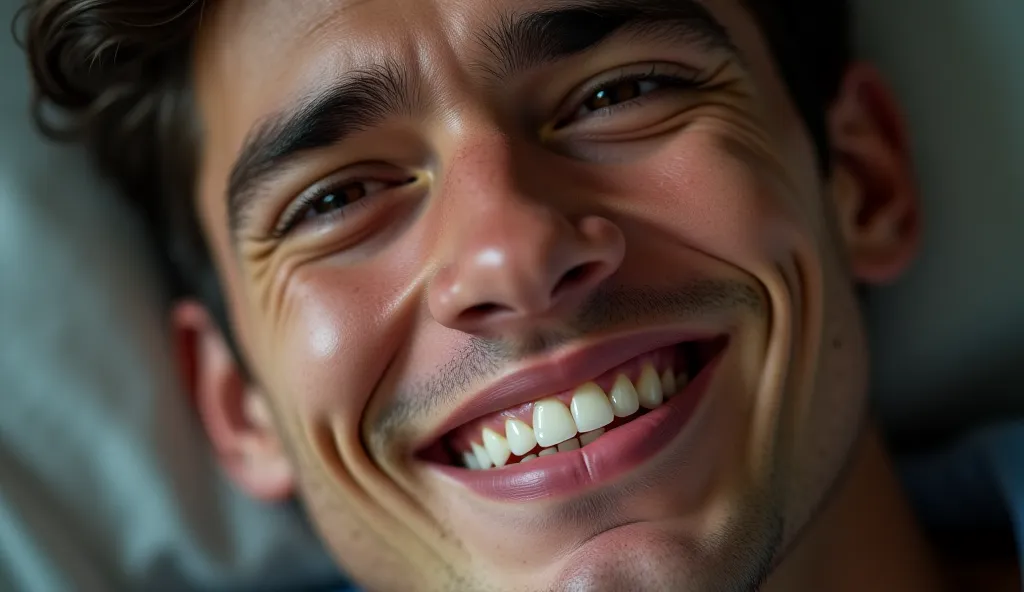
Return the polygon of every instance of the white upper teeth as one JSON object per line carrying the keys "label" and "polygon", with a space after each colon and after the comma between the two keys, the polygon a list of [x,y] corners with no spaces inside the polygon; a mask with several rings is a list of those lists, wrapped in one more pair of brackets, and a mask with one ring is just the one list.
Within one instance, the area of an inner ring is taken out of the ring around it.
{"label": "white upper teeth", "polygon": [[504,466],[511,454],[511,451],[507,439],[501,436],[489,428],[485,428],[482,433],[484,446],[488,455],[496,467]]}
{"label": "white upper teeth", "polygon": [[666,369],[661,376],[661,386],[665,398],[668,398],[675,394],[676,390],[676,384],[675,377],[671,369]]}
{"label": "white upper teeth", "polygon": [[663,401],[663,392],[661,380],[657,372],[651,364],[646,364],[643,368],[639,379],[636,385],[636,389],[640,405],[647,409],[654,409],[661,405]]}
{"label": "white upper teeth", "polygon": [[610,398],[614,414],[618,417],[627,417],[637,412],[639,408],[639,402],[637,393],[633,384],[624,374],[619,374],[610,393]]}
{"label": "white upper teeth", "polygon": [[611,404],[602,389],[597,384],[590,382],[576,389],[571,400],[571,411],[573,419],[579,432],[588,432],[606,426],[614,420],[613,410]]}
{"label": "white upper teeth", "polygon": [[537,443],[533,429],[525,423],[517,419],[508,419],[506,422],[506,436],[510,450],[514,455],[521,456],[531,451],[535,447]]}
{"label": "white upper teeth", "polygon": [[685,373],[678,373],[675,378],[675,382],[676,392],[680,391],[687,387],[689,383],[689,376]]}
{"label": "white upper teeth", "polygon": [[550,447],[577,435],[577,428],[568,408],[560,400],[550,398],[539,401],[533,405],[533,428],[538,444],[543,447]]}
{"label": "white upper teeth", "polygon": [[481,469],[491,468],[492,464],[492,460],[486,450],[480,445],[474,442],[471,445],[474,456]]}
{"label": "white upper teeth", "polygon": [[541,456],[574,450],[590,444],[599,438],[616,417],[623,418],[633,415],[642,407],[652,409],[659,407],[665,398],[670,397],[687,385],[688,378],[685,373],[675,374],[668,368],[660,376],[652,363],[645,363],[635,384],[624,374],[619,374],[607,396],[597,383],[591,382],[583,384],[574,391],[569,407],[556,398],[543,399],[533,404],[532,427],[521,419],[509,418],[505,420],[504,435],[489,427],[482,430],[481,443],[471,442],[471,451],[463,452],[462,463],[469,469],[483,469],[506,466],[512,456],[523,457],[517,462],[527,462]]}

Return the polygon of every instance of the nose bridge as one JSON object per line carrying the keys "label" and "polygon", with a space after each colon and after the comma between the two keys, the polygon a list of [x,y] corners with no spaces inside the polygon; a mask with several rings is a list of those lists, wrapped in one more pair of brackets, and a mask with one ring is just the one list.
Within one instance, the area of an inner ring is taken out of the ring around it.
{"label": "nose bridge", "polygon": [[524,190],[522,180],[517,178],[512,147],[504,137],[492,137],[464,147],[455,157],[441,188],[442,216],[438,246],[438,269],[430,287],[430,305],[433,316],[441,323],[467,332],[488,331],[552,315],[558,306],[568,307],[614,271],[621,259],[622,241],[607,221],[564,210],[569,201],[558,197],[556,184],[534,183],[545,195],[536,195]]}
{"label": "nose bridge", "polygon": [[543,264],[545,259],[559,251],[554,242],[571,240],[573,231],[568,212],[559,212],[557,204],[541,196],[529,196],[515,177],[511,154],[507,148],[493,151],[482,149],[467,156],[466,161],[458,166],[445,190],[450,228],[446,234],[453,244],[452,257],[459,263],[467,257],[485,265],[496,263],[500,259],[505,265],[516,263],[537,266]]}
{"label": "nose bridge", "polygon": [[510,139],[499,133],[484,134],[474,142],[463,144],[453,157],[444,182],[443,192],[446,210],[450,212],[462,212],[471,213],[478,209],[482,212],[503,206],[509,198],[522,198],[513,175],[513,149]]}
{"label": "nose bridge", "polygon": [[540,288],[528,284],[543,280],[545,268],[559,265],[550,259],[562,251],[556,243],[571,240],[572,228],[567,219],[553,209],[555,204],[527,195],[515,178],[512,148],[504,136],[493,137],[465,146],[455,158],[444,185],[445,224],[442,230],[445,240],[443,266],[460,277],[460,284],[464,286],[475,277],[486,276],[497,290],[519,292],[516,296],[524,306]]}

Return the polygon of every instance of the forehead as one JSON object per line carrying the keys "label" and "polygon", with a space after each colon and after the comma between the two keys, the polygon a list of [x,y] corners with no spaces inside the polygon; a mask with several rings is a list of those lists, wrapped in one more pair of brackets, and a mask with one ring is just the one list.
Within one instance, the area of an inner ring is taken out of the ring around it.
{"label": "forehead", "polygon": [[[196,53],[200,86],[230,86],[237,110],[237,100],[282,103],[298,89],[309,89],[359,67],[389,61],[401,63],[404,70],[436,71],[450,63],[486,60],[495,49],[484,42],[487,36],[516,15],[602,4],[601,0],[305,0],[301,2],[282,2],[278,0],[224,0],[213,6],[204,17]],[[676,4],[701,6],[723,23],[736,13],[740,0],[682,0]],[[613,0],[607,4],[638,9],[673,4],[664,0]]]}
{"label": "forehead", "polygon": [[457,45],[467,43],[474,30],[505,6],[511,7],[517,3],[500,1],[396,0],[315,0],[283,3],[279,0],[226,0],[216,5],[213,15],[205,16],[196,54],[201,83],[231,80],[233,84],[259,84],[258,93],[237,92],[242,96],[272,101],[278,95],[315,85],[318,80],[335,78],[346,71],[386,59],[400,61],[406,67],[455,53]]}
{"label": "forehead", "polygon": [[[766,59],[757,47],[749,48],[759,34],[737,0],[310,0],[286,3],[279,0],[223,0],[206,10],[196,45],[195,78],[199,107],[206,131],[203,139],[205,172],[228,170],[254,126],[267,116],[293,107],[348,74],[395,63],[411,84],[427,89],[417,99],[438,107],[464,104],[464,91],[490,63],[517,51],[516,47],[503,47],[493,33],[522,16],[584,7],[588,14],[596,8],[640,12],[655,22],[666,12],[684,14],[687,6],[709,18],[729,35],[729,42],[758,63]],[[219,172],[213,179],[204,173],[200,194],[215,195],[224,193]],[[560,28],[562,37],[573,26]]]}

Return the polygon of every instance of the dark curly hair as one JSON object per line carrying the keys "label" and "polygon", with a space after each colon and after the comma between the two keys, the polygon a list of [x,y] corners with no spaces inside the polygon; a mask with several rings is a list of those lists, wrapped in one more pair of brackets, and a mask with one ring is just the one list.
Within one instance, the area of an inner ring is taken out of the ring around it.
{"label": "dark curly hair", "polygon": [[[204,6],[204,0],[28,0],[14,23],[30,62],[35,88],[33,114],[42,132],[53,138],[84,141],[102,173],[113,179],[124,195],[142,211],[166,263],[169,283],[175,296],[191,295],[202,299],[227,332],[228,327],[216,276],[195,216],[193,194],[199,150],[197,116],[193,108],[190,73],[192,44]],[[829,169],[829,152],[823,114],[834,98],[849,59],[847,0],[744,0],[761,27],[792,98],[814,142],[823,172]]]}

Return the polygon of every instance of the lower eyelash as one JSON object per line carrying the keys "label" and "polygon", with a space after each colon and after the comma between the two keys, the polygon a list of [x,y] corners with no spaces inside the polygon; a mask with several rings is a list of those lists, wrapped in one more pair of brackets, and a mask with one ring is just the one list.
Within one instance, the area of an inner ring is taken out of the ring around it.
{"label": "lower eyelash", "polygon": [[[689,90],[695,90],[703,88],[708,84],[711,78],[684,77],[682,76],[656,73],[654,67],[647,73],[624,74],[615,78],[603,81],[587,90],[583,95],[587,96],[604,88],[625,82],[637,82],[652,81],[657,82],[670,89]],[[591,113],[601,116],[613,113],[624,108],[629,108],[639,105],[650,94],[637,97],[628,101],[600,109]],[[553,129],[559,129],[570,124],[579,111],[583,101],[575,102],[575,108],[571,113],[556,123]]]}
{"label": "lower eyelash", "polygon": [[[285,215],[272,234],[273,238],[280,239],[291,231],[302,222],[302,218],[308,210],[315,202],[346,183],[339,183],[330,185],[301,198],[292,208],[290,213]],[[418,177],[412,176],[401,180],[384,182],[390,186],[375,192],[368,193],[364,197],[330,212],[315,217],[310,223],[317,224],[324,224],[334,222],[339,219],[353,214],[354,209],[358,207],[368,207],[378,198],[380,194],[417,181]]]}
{"label": "lower eyelash", "polygon": [[[331,189],[320,192],[317,192],[301,199],[294,207],[294,213],[287,215],[275,229],[272,236],[276,239],[280,239],[293,230],[303,221],[303,217],[310,207],[319,199],[323,198]],[[315,217],[310,223],[317,224],[332,222],[340,218],[351,214],[350,210],[361,205],[366,206],[365,202],[373,200],[376,194],[370,194],[358,200],[327,213]]]}

